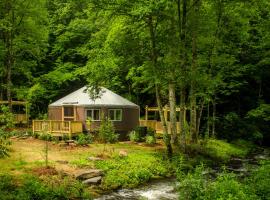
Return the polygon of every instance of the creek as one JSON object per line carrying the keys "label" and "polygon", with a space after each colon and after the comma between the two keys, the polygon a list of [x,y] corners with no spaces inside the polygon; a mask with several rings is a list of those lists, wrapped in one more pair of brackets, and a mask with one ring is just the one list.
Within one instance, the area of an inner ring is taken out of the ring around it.
{"label": "creek", "polygon": [[[177,187],[176,188],[177,183],[176,179],[169,178],[171,179],[167,179],[157,180],[153,181],[144,186],[138,188],[132,189],[121,189],[116,191],[112,193],[103,195],[95,200],[177,200],[178,196]],[[250,155],[245,158],[231,158],[230,162],[226,166],[227,171],[230,171],[242,177],[246,176],[259,165],[259,162],[263,160],[268,160],[270,157],[270,153],[269,149],[260,148],[253,151]],[[205,170],[205,174],[209,173],[211,175],[215,177],[222,169],[220,166],[215,166],[206,171]]]}

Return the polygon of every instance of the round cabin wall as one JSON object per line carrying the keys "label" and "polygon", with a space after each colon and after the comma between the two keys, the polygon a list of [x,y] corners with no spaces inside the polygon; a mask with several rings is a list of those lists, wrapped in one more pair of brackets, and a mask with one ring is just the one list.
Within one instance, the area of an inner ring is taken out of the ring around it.
{"label": "round cabin wall", "polygon": [[[139,107],[122,107],[124,108],[118,107],[90,107],[75,106],[74,113],[76,116],[76,121],[81,121],[83,124],[84,130],[87,130],[86,119],[86,110],[91,109],[100,109],[101,113],[106,117],[108,117],[108,113],[109,109],[121,109],[122,111],[122,120],[120,121],[113,121],[114,125],[116,131],[120,133],[126,133],[132,130],[138,126],[139,126]],[[62,108],[61,106],[57,107],[50,106],[48,109],[48,116],[50,120],[62,120]],[[98,129],[100,125],[100,121],[92,121],[91,124],[91,130],[94,131]]]}
{"label": "round cabin wall", "polygon": [[[130,131],[135,129],[138,125],[139,127],[139,108],[134,107],[126,108],[117,107],[119,108],[112,107],[100,108],[94,108],[89,107],[85,108],[85,113],[87,109],[100,109],[104,116],[104,117],[108,117],[109,108],[110,109],[121,109],[122,111],[122,120],[120,121],[113,121],[114,126],[116,131],[119,132],[124,132],[126,133]],[[101,121],[92,121],[91,124],[91,130],[95,131],[96,130],[99,128]],[[86,113],[85,116],[86,118]]]}

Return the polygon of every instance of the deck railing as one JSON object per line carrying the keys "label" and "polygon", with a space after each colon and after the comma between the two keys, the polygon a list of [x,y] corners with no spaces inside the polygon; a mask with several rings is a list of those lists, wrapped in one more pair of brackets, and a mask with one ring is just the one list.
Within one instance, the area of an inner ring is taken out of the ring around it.
{"label": "deck railing", "polygon": [[66,121],[48,120],[33,120],[32,125],[33,132],[43,132],[48,133],[54,136],[60,136],[67,135],[71,138],[72,136],[82,132],[83,131],[82,122],[78,121]]}
{"label": "deck railing", "polygon": [[[153,129],[158,133],[163,133],[163,129],[162,124],[160,121],[154,120],[140,120],[140,126],[144,126],[149,127]],[[169,122],[167,122],[168,129],[169,135],[171,131],[171,123]],[[177,127],[177,132],[181,131],[180,130],[180,122],[178,122],[176,123]]]}
{"label": "deck railing", "polygon": [[27,123],[28,119],[27,114],[14,114],[15,122],[16,123]]}

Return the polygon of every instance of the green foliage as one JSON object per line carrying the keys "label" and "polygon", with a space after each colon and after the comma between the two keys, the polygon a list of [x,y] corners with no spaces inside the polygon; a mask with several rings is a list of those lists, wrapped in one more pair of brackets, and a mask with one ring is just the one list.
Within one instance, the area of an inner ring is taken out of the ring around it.
{"label": "green foliage", "polygon": [[78,145],[87,145],[93,143],[93,136],[89,134],[84,134],[82,133],[78,135],[77,140],[76,140]]}
{"label": "green foliage", "polygon": [[244,147],[240,147],[236,145],[228,143],[228,142],[220,140],[211,139],[209,140],[208,140],[205,146],[206,151],[209,156],[213,158],[216,158],[224,160],[228,160],[232,157],[245,157],[249,151],[250,149],[249,150],[246,146]]}
{"label": "green foliage", "polygon": [[151,145],[152,145],[156,144],[156,140],[155,136],[151,135],[147,135],[145,138],[145,140],[146,144]]}
{"label": "green foliage", "polygon": [[114,143],[118,141],[118,134],[115,133],[115,128],[114,130],[113,122],[111,121],[107,118],[103,118],[101,122],[100,129],[99,127],[98,137],[101,142],[106,143]]}
{"label": "green foliage", "polygon": [[9,133],[0,128],[0,158],[3,158],[8,156],[10,154],[8,154],[10,150],[9,147],[10,143],[11,144],[9,140],[8,141]]}
{"label": "green foliage", "polygon": [[58,181],[59,177],[50,177],[50,180],[46,180],[42,182],[37,178],[33,176],[22,176],[19,185],[17,180],[16,180],[10,175],[0,175],[0,199],[7,200],[11,199],[18,200],[30,200],[34,199],[38,200],[67,199],[91,199],[91,197],[82,184],[75,180],[70,178],[64,178],[64,180]]}
{"label": "green foliage", "polygon": [[1,105],[0,108],[0,125],[2,129],[9,129],[14,127],[14,120],[15,120],[14,116],[10,111],[9,107],[7,106],[5,106]]}
{"label": "green foliage", "polygon": [[270,178],[270,164],[269,160],[261,163],[261,165],[259,168],[252,172],[251,176],[247,178],[247,184],[252,192],[256,194],[261,199],[265,200],[269,200],[270,198],[270,184],[269,186]]}
{"label": "green foliage", "polygon": [[178,174],[178,179],[180,183],[179,186],[179,194],[180,199],[205,200],[216,200],[220,199],[241,200],[247,200],[258,199],[256,195],[252,193],[248,187],[240,182],[234,174],[223,172],[214,180],[210,177],[206,176],[204,172],[207,170],[203,165],[196,167],[195,172],[189,172],[186,176],[182,173]]}
{"label": "green foliage", "polygon": [[129,134],[129,137],[130,141],[134,142],[138,142],[142,141],[142,139],[139,133],[140,132],[133,130],[135,131],[131,131]]}
{"label": "green foliage", "polygon": [[51,134],[45,133],[40,133],[38,137],[38,139],[46,141],[51,141],[53,137]]}
{"label": "green foliage", "polygon": [[129,137],[130,141],[137,142],[142,142],[147,134],[148,133],[148,129],[150,128],[145,127],[141,127],[139,126],[137,127],[132,131],[129,133]]}
{"label": "green foliage", "polygon": [[235,144],[229,143],[223,140],[211,139],[203,141],[201,144],[190,144],[188,147],[188,151],[192,154],[198,154],[203,156],[206,158],[210,158],[217,161],[226,162],[232,157],[244,157],[248,154],[252,147],[253,146],[249,144],[251,143],[238,142],[241,143],[238,145],[237,141]]}
{"label": "green foliage", "polygon": [[161,159],[160,155],[152,153],[153,154],[147,153],[138,153],[134,154],[130,154],[126,157],[115,157],[111,160],[101,161],[96,161],[96,167],[105,171],[105,175],[101,185],[105,189],[116,189],[120,187],[130,187],[128,188],[136,187],[156,177],[161,177],[170,176],[173,172],[171,168],[171,164],[167,161]]}

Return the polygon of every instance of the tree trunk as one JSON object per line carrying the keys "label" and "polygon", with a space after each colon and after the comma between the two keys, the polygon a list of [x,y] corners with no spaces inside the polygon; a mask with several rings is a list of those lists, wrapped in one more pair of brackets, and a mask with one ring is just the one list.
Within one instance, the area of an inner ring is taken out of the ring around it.
{"label": "tree trunk", "polygon": [[159,94],[160,89],[158,85],[156,84],[155,83],[155,87],[156,99],[158,108],[161,121],[163,129],[163,134],[164,142],[166,146],[167,152],[168,157],[172,157],[172,153],[171,138],[169,134],[168,133],[168,129],[166,121],[164,116],[162,102],[161,104],[160,92]]}
{"label": "tree trunk", "polygon": [[210,134],[210,120],[209,122],[210,116],[210,104],[208,100],[207,109],[207,136],[205,137],[209,138]]}
{"label": "tree trunk", "polygon": [[180,125],[180,142],[182,150],[184,150],[185,152],[186,146],[186,136],[185,121],[185,117],[186,119],[185,114],[186,114],[185,110],[185,106],[186,96],[185,88],[181,88],[180,105],[180,115],[179,119]]}
{"label": "tree trunk", "polygon": [[197,74],[197,34],[198,20],[199,2],[198,0],[194,0],[193,19],[192,42],[192,59],[191,74],[191,78],[190,97],[190,105],[191,109],[190,114],[190,126],[191,138],[193,143],[197,143],[198,139],[197,130],[197,104],[195,88],[196,86],[196,79],[195,81]]}
{"label": "tree trunk", "polygon": [[203,111],[204,105],[204,100],[201,100],[200,106],[200,110],[198,111],[200,111],[197,119],[197,127],[196,132],[197,130],[197,135],[199,135],[200,127],[201,119]]}
{"label": "tree trunk", "polygon": [[212,104],[213,106],[213,114],[212,119],[213,117],[212,122],[212,136],[214,139],[216,132],[215,134],[215,129],[216,115],[216,101],[214,96]]}
{"label": "tree trunk", "polygon": [[152,16],[149,16],[148,21],[149,30],[150,34],[151,46],[151,59],[154,75],[155,86],[156,100],[158,108],[161,121],[163,129],[164,142],[166,146],[167,152],[168,157],[172,157],[172,149],[170,136],[168,133],[167,123],[166,123],[163,111],[163,107],[161,101],[160,93],[160,88],[158,82],[158,77],[156,70],[157,66],[157,62],[158,54],[156,48],[156,37],[155,35],[153,21]]}
{"label": "tree trunk", "polygon": [[170,83],[169,86],[169,97],[170,113],[170,128],[172,139],[172,143],[176,145],[178,144],[177,133],[176,116],[176,106],[175,89],[175,85],[174,83]]}

